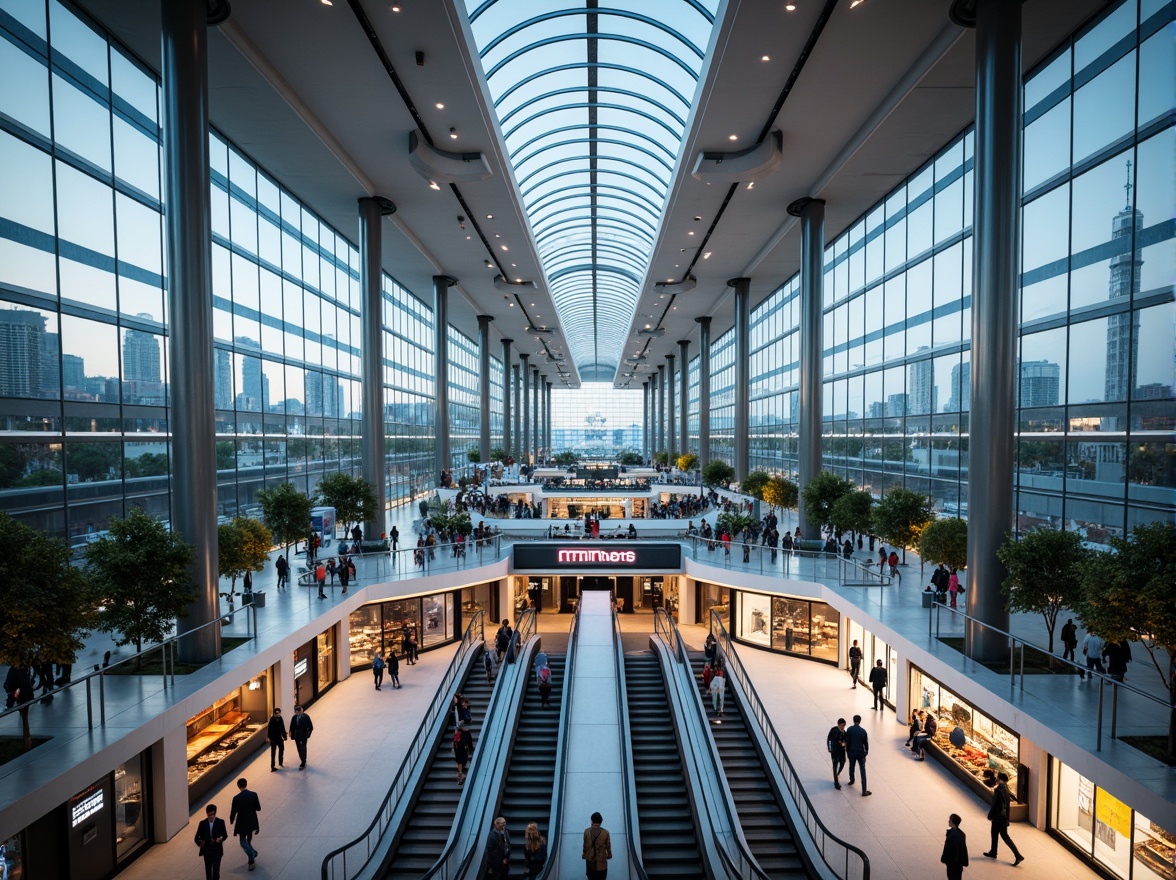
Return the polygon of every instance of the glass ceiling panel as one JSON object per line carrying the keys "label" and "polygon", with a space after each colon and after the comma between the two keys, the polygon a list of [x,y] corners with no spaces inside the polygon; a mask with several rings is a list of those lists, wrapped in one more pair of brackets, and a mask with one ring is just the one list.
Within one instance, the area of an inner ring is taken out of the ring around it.
{"label": "glass ceiling panel", "polygon": [[614,0],[526,0],[466,0],[471,28],[553,300],[568,334],[569,353],[584,378],[611,375],[617,364],[648,266],[656,230],[681,144],[719,0]]}

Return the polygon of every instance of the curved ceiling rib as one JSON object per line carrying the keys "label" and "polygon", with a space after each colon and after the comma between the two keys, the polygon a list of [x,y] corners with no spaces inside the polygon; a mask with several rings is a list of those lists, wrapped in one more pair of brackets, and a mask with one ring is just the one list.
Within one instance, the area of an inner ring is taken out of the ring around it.
{"label": "curved ceiling rib", "polygon": [[649,264],[656,228],[663,210],[719,0],[644,0],[637,11],[604,5],[605,0],[467,0],[472,31],[553,301],[567,332],[569,354],[584,380],[614,378]]}

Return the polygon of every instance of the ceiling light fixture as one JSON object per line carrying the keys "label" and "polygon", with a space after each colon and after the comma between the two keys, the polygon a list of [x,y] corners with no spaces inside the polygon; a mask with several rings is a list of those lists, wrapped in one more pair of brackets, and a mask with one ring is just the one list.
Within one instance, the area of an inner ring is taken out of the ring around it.
{"label": "ceiling light fixture", "polygon": [[438,102],[435,105],[436,109],[443,110],[445,107],[444,103]]}
{"label": "ceiling light fixture", "polygon": [[457,139],[457,133],[455,127],[451,127],[449,130],[449,135],[451,139]]}
{"label": "ceiling light fixture", "polygon": [[762,62],[769,62],[770,60],[770,56],[766,55],[764,55],[760,58]]}
{"label": "ceiling light fixture", "polygon": [[731,141],[735,141],[739,138],[736,134],[732,134],[727,137]]}
{"label": "ceiling light fixture", "polygon": [[333,4],[332,0],[321,0],[322,5],[327,6],[333,6]]}
{"label": "ceiling light fixture", "polygon": [[747,185],[746,189],[751,191],[754,187],[755,183],[755,181],[750,181]]}
{"label": "ceiling light fixture", "polygon": [[863,0],[851,0],[849,8],[852,9],[860,5],[865,1]]}
{"label": "ceiling light fixture", "polygon": [[691,276],[677,282],[659,282],[654,285],[657,291],[664,296],[666,294],[678,294],[687,292],[694,289],[698,283],[695,277]]}
{"label": "ceiling light fixture", "polygon": [[703,256],[703,260],[708,260],[711,256],[712,252],[705,252]]}
{"label": "ceiling light fixture", "polygon": [[487,220],[492,220],[494,216],[494,215],[489,213],[485,215]]}
{"label": "ceiling light fixture", "polygon": [[441,188],[435,180],[429,180],[429,187],[434,190],[438,190]]}
{"label": "ceiling light fixture", "polygon": [[796,7],[794,4],[788,4],[785,6],[785,10],[789,12],[795,11]]}
{"label": "ceiling light fixture", "polygon": [[397,5],[392,5],[389,10],[393,12],[394,13],[398,13],[401,11],[401,7]]}
{"label": "ceiling light fixture", "polygon": [[642,329],[638,331],[637,336],[643,338],[660,338],[664,336],[666,332],[664,328],[653,328],[651,329]]}
{"label": "ceiling light fixture", "polygon": [[503,250],[504,252],[509,250],[508,246],[504,245],[500,245],[502,251]]}

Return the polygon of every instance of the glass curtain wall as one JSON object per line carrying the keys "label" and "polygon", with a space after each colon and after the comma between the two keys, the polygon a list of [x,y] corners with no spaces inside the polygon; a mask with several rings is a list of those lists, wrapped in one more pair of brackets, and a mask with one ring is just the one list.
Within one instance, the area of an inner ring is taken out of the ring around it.
{"label": "glass curtain wall", "polygon": [[434,353],[432,308],[386,275],[384,281],[384,353],[386,477],[388,483],[386,497],[389,504],[413,498],[433,484],[435,433],[435,359]]}
{"label": "glass curtain wall", "polygon": [[699,398],[699,371],[700,363],[699,356],[690,359],[688,368],[687,415],[687,423],[682,442],[682,453],[689,452],[700,453],[699,434],[700,427],[699,414],[700,409]]}
{"label": "glass curtain wall", "polygon": [[490,362],[491,373],[490,378],[490,445],[492,450],[503,445],[504,409],[503,384],[503,366],[500,358],[491,355]]}
{"label": "glass curtain wall", "polygon": [[[1017,511],[1019,530],[1042,526],[1076,529],[1097,545],[1141,522],[1171,519],[1176,511],[1173,296],[1176,256],[1172,215],[1176,192],[1170,157],[1176,152],[1174,48],[1163,27],[1172,18],[1172,3],[1130,0],[1118,4],[1066,43],[1026,81],[1021,326],[1018,366]],[[966,515],[972,258],[973,133],[967,130],[830,244],[825,253],[823,464],[879,496],[897,485],[930,495],[940,516]],[[753,353],[772,351],[752,364],[752,466],[775,471],[794,471],[794,450],[787,444],[796,390],[794,335],[799,317],[792,295],[794,277],[753,313]]]}
{"label": "glass curtain wall", "polygon": [[710,412],[711,434],[711,460],[722,460],[734,465],[734,445],[735,337],[733,327],[712,342],[711,351],[711,397]]}
{"label": "glass curtain wall", "polygon": [[459,471],[469,465],[468,450],[478,450],[480,428],[479,381],[479,356],[477,343],[450,324],[448,328],[450,437],[451,467]]}
{"label": "glass curtain wall", "polygon": [[[160,101],[157,77],[82,17],[57,2],[5,2],[0,2],[0,81],[21,86],[0,90],[0,508],[81,548],[132,503],[161,518],[169,517],[168,354],[162,211]],[[356,248],[215,131],[210,136],[214,326],[214,395],[217,425],[218,498],[222,515],[257,514],[256,490],[285,481],[311,492],[324,472],[359,472],[359,325],[358,256]],[[403,390],[426,413],[432,406],[430,342],[413,336],[389,340],[389,362],[413,364],[414,379]],[[412,468],[411,445],[432,441],[427,419],[389,432],[390,465]],[[412,296],[385,276],[385,301]],[[413,481],[395,481],[387,500],[405,498]],[[429,322],[430,310],[414,298],[414,314]]]}

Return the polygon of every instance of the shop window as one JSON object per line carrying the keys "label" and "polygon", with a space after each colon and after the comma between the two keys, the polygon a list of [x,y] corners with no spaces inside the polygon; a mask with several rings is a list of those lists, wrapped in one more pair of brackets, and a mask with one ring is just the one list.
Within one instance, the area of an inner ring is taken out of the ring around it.
{"label": "shop window", "polygon": [[244,686],[233,691],[204,711],[190,718],[187,723],[188,786],[201,779],[220,763],[234,754],[235,750],[267,725],[270,712],[269,701],[268,675],[262,674]]}
{"label": "shop window", "polygon": [[420,647],[427,648],[450,640],[453,627],[454,610],[453,605],[453,595],[450,591],[425,597],[423,601],[424,616],[423,621],[423,629],[419,638]]}
{"label": "shop window", "polygon": [[0,844],[0,880],[24,880],[25,874],[23,860],[23,851],[20,834],[17,834]]}
{"label": "shop window", "polygon": [[491,583],[485,583],[462,589],[461,594],[462,619],[467,622],[479,611],[490,614]]}
{"label": "shop window", "polygon": [[730,592],[729,588],[707,583],[699,583],[699,622],[709,627],[711,610],[716,612],[726,625],[728,619],[730,603]]}
{"label": "shop window", "polygon": [[376,604],[361,607],[351,613],[349,620],[349,643],[350,665],[352,669],[362,668],[370,665],[376,653],[383,650],[381,642],[382,631],[381,622],[381,606]]}
{"label": "shop window", "polygon": [[1134,816],[1134,859],[1132,865],[1132,875],[1135,880],[1157,878],[1168,880],[1176,880],[1176,834],[1136,812]]}
{"label": "shop window", "polygon": [[336,679],[335,669],[336,671],[333,628],[317,635],[316,640],[317,683],[316,697],[322,694]]}
{"label": "shop window", "polygon": [[143,754],[141,754],[130,761],[114,769],[114,793],[116,808],[116,861],[120,863],[148,843],[147,812],[144,808],[146,787],[145,783]]}

